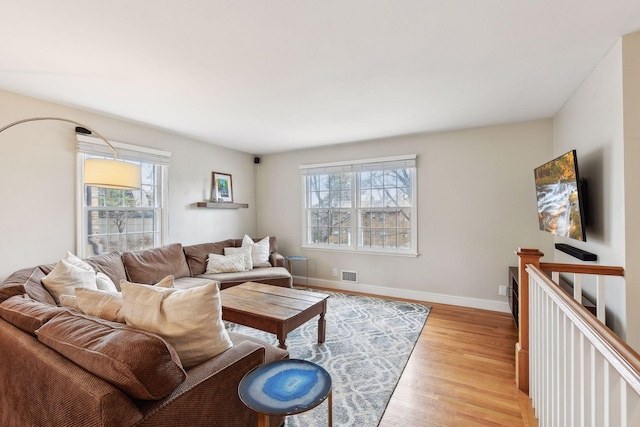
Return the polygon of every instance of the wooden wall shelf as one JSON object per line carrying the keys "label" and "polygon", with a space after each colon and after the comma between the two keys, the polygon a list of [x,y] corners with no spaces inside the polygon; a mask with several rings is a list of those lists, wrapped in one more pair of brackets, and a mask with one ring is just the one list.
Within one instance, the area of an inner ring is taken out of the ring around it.
{"label": "wooden wall shelf", "polygon": [[212,202],[197,202],[197,207],[202,208],[225,209],[229,209],[248,208],[249,204],[222,202],[224,203]]}

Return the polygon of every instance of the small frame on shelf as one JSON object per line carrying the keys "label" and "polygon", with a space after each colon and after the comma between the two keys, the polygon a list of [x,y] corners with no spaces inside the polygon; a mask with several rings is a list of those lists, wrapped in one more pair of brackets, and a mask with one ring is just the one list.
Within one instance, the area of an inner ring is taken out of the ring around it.
{"label": "small frame on shelf", "polygon": [[228,174],[216,172],[212,172],[211,197],[209,202],[222,203],[233,203],[232,175]]}

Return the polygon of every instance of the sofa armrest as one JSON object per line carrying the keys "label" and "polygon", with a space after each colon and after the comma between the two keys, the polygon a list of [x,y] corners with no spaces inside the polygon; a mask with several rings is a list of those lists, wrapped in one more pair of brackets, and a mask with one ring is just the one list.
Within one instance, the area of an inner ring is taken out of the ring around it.
{"label": "sofa armrest", "polygon": [[285,267],[285,257],[277,252],[272,252],[269,257],[269,261],[273,267]]}
{"label": "sofa armrest", "polygon": [[4,385],[0,397],[0,423],[3,427],[44,426],[63,426],[80,425],[90,427],[120,427],[131,426],[143,416],[132,400],[115,387],[90,373],[28,334],[0,318],[0,384]]}
{"label": "sofa armrest", "polygon": [[244,341],[227,350],[219,355],[188,370],[187,379],[168,396],[158,401],[139,401],[138,404],[144,415],[136,426],[154,426],[183,425],[186,419],[190,427],[209,426],[242,426],[257,425],[257,414],[243,404],[238,395],[238,384],[245,374],[265,361],[265,347],[253,342]]}

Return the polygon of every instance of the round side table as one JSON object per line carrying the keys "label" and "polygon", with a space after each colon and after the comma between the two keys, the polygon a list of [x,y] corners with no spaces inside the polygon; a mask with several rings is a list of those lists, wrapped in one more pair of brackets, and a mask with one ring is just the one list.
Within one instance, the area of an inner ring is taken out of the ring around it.
{"label": "round side table", "polygon": [[314,408],[328,398],[328,426],[332,427],[332,384],[330,375],[325,369],[315,363],[298,359],[284,359],[260,365],[246,374],[240,382],[238,389],[239,397],[246,406],[258,413],[258,427],[269,427],[269,415],[282,416],[299,414]]}
{"label": "round side table", "polygon": [[308,257],[304,256],[285,256],[285,259],[288,264],[288,268],[291,275],[293,275],[292,268],[292,263],[296,261],[304,261],[306,265],[306,285],[308,286],[309,282],[308,267]]}

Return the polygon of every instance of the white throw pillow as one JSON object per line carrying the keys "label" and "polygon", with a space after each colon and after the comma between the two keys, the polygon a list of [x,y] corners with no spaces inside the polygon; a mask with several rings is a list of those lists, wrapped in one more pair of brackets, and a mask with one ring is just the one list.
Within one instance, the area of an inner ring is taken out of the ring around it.
{"label": "white throw pillow", "polygon": [[97,289],[100,290],[110,292],[119,292],[116,286],[110,278],[105,274],[99,271],[96,275],[96,281]]}
{"label": "white throw pillow", "polygon": [[271,265],[269,262],[270,249],[269,238],[268,236],[256,243],[249,236],[245,234],[242,243],[242,247],[251,247],[253,268],[266,267],[270,267]]}
{"label": "white throw pillow", "polygon": [[123,295],[126,324],[161,336],[176,350],[184,367],[194,366],[221,353],[233,345],[223,324],[220,295],[217,282],[211,282],[203,286],[187,289],[165,288],[136,284],[123,281],[121,284]]}
{"label": "white throw pillow", "polygon": [[241,254],[238,254],[226,256],[214,254],[209,254],[206,271],[205,274],[240,272],[246,271],[245,266],[245,256]]}
{"label": "white throw pillow", "polygon": [[67,254],[60,260],[49,274],[42,278],[42,283],[55,300],[56,304],[60,305],[60,296],[64,294],[69,295],[75,295],[75,287],[81,287],[89,289],[97,289],[96,280],[96,274],[94,270],[90,265],[68,251]]}
{"label": "white throw pillow", "polygon": [[251,245],[246,247],[224,247],[224,255],[227,256],[237,254],[241,254],[244,256],[245,266],[245,271],[249,271],[253,269],[252,253],[252,249]]}
{"label": "white throw pillow", "polygon": [[107,320],[121,323],[125,323],[122,294],[119,292],[111,292],[81,288],[75,288],[78,307],[81,312],[85,314]]}

